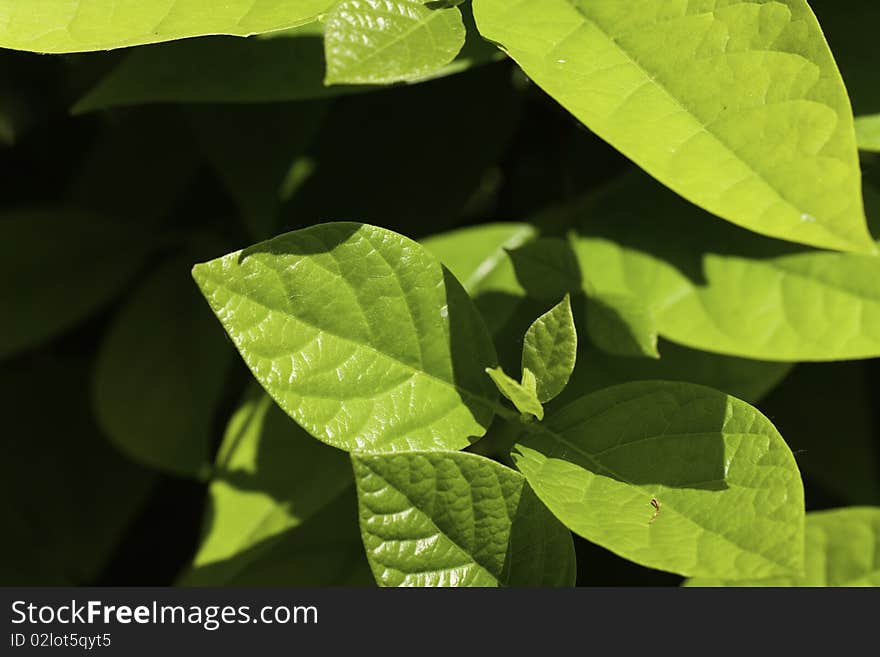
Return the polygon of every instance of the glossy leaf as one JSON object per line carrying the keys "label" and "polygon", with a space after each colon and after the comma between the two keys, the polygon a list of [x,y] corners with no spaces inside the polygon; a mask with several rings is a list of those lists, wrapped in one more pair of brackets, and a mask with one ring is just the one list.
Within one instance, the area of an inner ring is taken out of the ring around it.
{"label": "glossy leaf", "polygon": [[47,53],[58,53],[103,50],[216,34],[243,36],[283,29],[310,22],[332,5],[332,0],[279,0],[255,3],[251,0],[231,0],[220,4],[199,0],[170,0],[148,3],[137,0],[31,0],[25,6],[16,0],[0,0],[0,47]]}
{"label": "glossy leaf", "polygon": [[567,294],[563,300],[535,321],[525,333],[522,356],[522,373],[531,372],[536,382],[538,400],[544,404],[559,395],[567,384],[575,365],[577,350],[577,336],[569,298]]}
{"label": "glossy leaf", "polygon": [[113,323],[101,347],[96,367],[94,386],[95,409],[100,425],[110,440],[124,453],[137,462],[181,475],[203,478],[208,474],[214,412],[222,394],[226,375],[234,354],[193,285],[188,274],[192,256],[181,256],[164,264],[135,290]]}
{"label": "glossy leaf", "polygon": [[629,176],[620,181],[595,200],[571,210],[578,221],[578,233],[573,243],[589,286],[602,295],[624,294],[643,300],[654,315],[660,335],[681,344],[708,351],[763,360],[812,361],[870,358],[880,355],[880,257],[812,251],[762,238],[721,223],[642,176]]}
{"label": "glossy leaf", "polygon": [[502,46],[527,75],[591,129],[676,192],[729,221],[767,235],[821,247],[860,252],[877,251],[867,231],[861,200],[860,174],[850,103],[835,62],[814,16],[804,0],[778,2],[670,3],[657,0],[623,3],[616,0],[548,0],[542,3],[474,0],[474,12],[481,34]]}
{"label": "glossy leaf", "polygon": [[540,421],[544,416],[543,406],[537,397],[535,376],[529,370],[528,374],[524,371],[522,384],[511,378],[500,368],[487,368],[486,372],[495,384],[498,389],[507,399],[511,401],[520,413],[533,415]]}
{"label": "glossy leaf", "polygon": [[117,295],[143,264],[152,247],[151,241],[141,228],[124,222],[65,210],[46,209],[42,210],[24,210],[0,216],[0,232],[5,236],[0,242],[0,313],[3,317],[3,330],[0,334],[0,359],[57,336],[86,318]]}
{"label": "glossy leaf", "polygon": [[575,572],[574,550],[571,536],[534,497],[521,475],[498,463],[473,454],[412,452],[390,455],[352,454],[359,499],[361,528],[368,557],[377,581],[383,586],[564,586],[573,584]]}
{"label": "glossy leaf", "polygon": [[317,442],[293,422],[257,385],[253,384],[244,401],[232,417],[226,430],[209,489],[209,510],[206,515],[205,533],[193,563],[195,569],[226,561],[230,562],[227,577],[234,578],[233,567],[244,571],[250,564],[244,556],[258,557],[263,551],[257,548],[266,541],[301,525],[340,496],[352,483],[350,460],[344,453]]}
{"label": "glossy leaf", "polygon": [[316,438],[343,449],[394,451],[406,449],[461,449],[483,434],[493,418],[497,394],[483,370],[494,363],[494,352],[486,328],[461,285],[420,245],[390,231],[362,224],[333,223],[292,232],[194,268],[193,276],[255,376],[284,410]]}
{"label": "glossy leaf", "polygon": [[325,54],[327,63],[326,84],[382,84],[417,79],[435,72],[452,61],[465,43],[465,29],[458,7],[432,8],[420,0],[342,0],[333,7],[324,18],[325,32]]}
{"label": "glossy leaf", "polygon": [[223,560],[203,564],[186,571],[176,582],[181,586],[300,587],[359,586],[374,586],[375,582],[365,556],[358,528],[356,498],[352,486],[306,520],[301,525],[255,543]]}
{"label": "glossy leaf", "polygon": [[513,460],[546,506],[572,531],[636,563],[685,575],[745,579],[797,573],[802,567],[804,500],[800,476],[792,454],[772,424],[755,409],[720,392],[690,384],[666,382],[637,382],[610,388],[583,398],[552,415],[540,425],[527,425],[528,431],[514,449]]}
{"label": "glossy leaf", "polygon": [[719,579],[697,578],[689,580],[684,584],[691,587],[708,586],[831,587],[880,587],[880,507],[852,507],[837,510],[809,513],[806,518],[805,573],[799,577],[729,582]]}

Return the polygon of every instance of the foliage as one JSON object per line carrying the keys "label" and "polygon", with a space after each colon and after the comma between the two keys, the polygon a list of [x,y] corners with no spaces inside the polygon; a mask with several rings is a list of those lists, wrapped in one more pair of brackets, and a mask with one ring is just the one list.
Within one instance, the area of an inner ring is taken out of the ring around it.
{"label": "foliage", "polygon": [[822,0],[731,0],[712,3],[596,0],[316,0],[119,2],[102,0],[0,0],[0,159],[7,184],[0,204],[1,387],[7,410],[1,520],[12,538],[4,543],[3,584],[170,583],[193,585],[567,586],[595,583],[609,562],[618,584],[679,583],[695,586],[851,586],[880,584],[880,454],[875,399],[880,387],[880,96],[872,34],[880,9]]}

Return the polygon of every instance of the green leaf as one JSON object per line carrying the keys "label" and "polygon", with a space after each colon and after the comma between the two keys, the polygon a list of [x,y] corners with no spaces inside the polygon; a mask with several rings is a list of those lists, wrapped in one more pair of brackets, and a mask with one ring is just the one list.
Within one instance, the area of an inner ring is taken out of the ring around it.
{"label": "green leaf", "polygon": [[658,335],[656,323],[650,311],[642,301],[627,295],[587,296],[586,330],[590,338],[596,346],[610,354],[626,357],[641,357],[660,358],[657,347]]}
{"label": "green leaf", "polygon": [[0,47],[46,53],[57,53],[105,50],[205,35],[223,35],[244,36],[288,28],[312,21],[332,4],[332,0],[278,0],[256,3],[251,0],[230,0],[220,4],[203,0],[173,0],[145,3],[138,0],[91,0],[31,0],[26,6],[15,0],[0,0]]}
{"label": "green leaf", "polygon": [[385,84],[416,79],[430,75],[452,61],[464,45],[466,32],[460,11],[456,7],[433,9],[420,0],[342,0],[323,18],[325,27],[326,84]]}
{"label": "green leaf", "polygon": [[287,413],[316,438],[346,450],[460,449],[484,434],[494,414],[497,393],[483,371],[494,364],[494,351],[485,326],[460,284],[423,247],[391,231],[356,223],[330,223],[292,232],[194,268],[193,276],[257,379]]}
{"label": "green leaf", "polygon": [[100,426],[119,449],[135,461],[176,474],[204,478],[208,474],[214,412],[220,399],[233,354],[190,281],[188,273],[191,257],[178,257],[164,264],[135,290],[113,323],[99,353],[94,382],[95,407]]}
{"label": "green leaf", "polygon": [[144,263],[153,245],[143,229],[128,223],[61,209],[20,210],[0,216],[0,305],[3,310],[3,330],[0,334],[0,359],[55,337],[79,323],[115,297]]}
{"label": "green leaf", "polygon": [[252,237],[258,241],[275,235],[281,207],[295,191],[297,163],[302,163],[306,150],[320,127],[327,109],[325,102],[317,101],[307,103],[235,106],[198,106],[189,108],[191,122],[201,145],[215,171],[226,185],[237,204]]}
{"label": "green leaf", "polygon": [[826,248],[873,253],[877,249],[867,232],[860,194],[860,174],[850,103],[835,62],[814,16],[804,0],[761,2],[731,0],[720,5],[643,0],[635,4],[609,0],[546,0],[540,3],[502,0],[474,0],[474,14],[481,33],[507,51],[527,75],[591,129],[669,187],[707,210],[746,228],[775,237]]}
{"label": "green leaf", "polygon": [[[374,586],[375,582],[366,559],[358,528],[357,503],[352,486],[345,492],[294,528],[256,543],[224,560],[203,564],[184,573],[176,584],[182,586],[299,587],[358,586]],[[346,464],[351,479],[350,464]]]}
{"label": "green leaf", "polygon": [[812,251],[760,237],[715,220],[643,176],[627,176],[589,202],[570,208],[578,226],[573,244],[583,269],[586,284],[599,295],[632,295],[650,308],[661,336],[687,346],[724,354],[774,361],[811,361],[856,359],[880,356],[880,257]]}
{"label": "green leaf", "polygon": [[526,426],[527,432],[514,449],[513,459],[538,496],[563,523],[579,535],[641,565],[691,576],[710,576],[733,579],[759,578],[796,573],[802,568],[804,509],[803,486],[792,454],[772,424],[753,407],[719,392],[690,384],[666,382],[638,382],[618,386],[587,396],[547,418],[544,423]]}
{"label": "green leaf", "polygon": [[880,587],[880,507],[854,507],[836,510],[810,513],[806,515],[805,550],[805,572],[803,576],[795,577],[729,582],[720,579],[698,578],[688,580],[684,585],[693,587],[720,586],[818,587]]}
{"label": "green leaf", "polygon": [[536,380],[538,401],[545,403],[559,395],[567,384],[574,368],[577,351],[577,335],[571,308],[570,297],[566,294],[562,301],[536,320],[529,328],[525,335],[522,356],[522,365],[523,373],[530,371]]}
{"label": "green leaf", "polygon": [[337,498],[352,485],[351,466],[346,454],[315,441],[278,408],[257,385],[253,384],[226,429],[209,489],[209,509],[206,513],[204,537],[192,563],[195,569],[218,564],[212,571],[219,575],[219,562],[227,561],[229,568],[224,578],[233,579],[236,574],[235,569],[244,570],[250,565],[246,555],[258,560],[263,550],[256,548],[266,541],[302,524]]}
{"label": "green leaf", "polygon": [[[91,414],[87,397],[90,363],[83,358],[56,360],[44,353],[37,357],[4,364],[0,371],[0,395],[4,404],[4,428],[0,435],[0,522],[5,536],[0,544],[0,586],[62,586],[95,584],[153,489],[157,477],[120,456],[103,438]],[[47,394],[52,394],[51,413],[46,407]]]}
{"label": "green leaf", "polygon": [[523,383],[518,382],[507,375],[502,368],[487,368],[486,372],[493,381],[498,389],[506,398],[510,400],[521,413],[534,415],[538,420],[542,420],[544,416],[544,409],[537,397],[535,376],[529,371],[523,371]]}
{"label": "green leaf", "polygon": [[[807,480],[819,484],[823,490],[845,504],[880,504],[880,447],[877,443],[878,428],[875,389],[872,382],[871,361],[798,365],[788,379],[765,400],[762,409],[771,417],[797,456],[798,463]],[[812,400],[820,400],[820,404],[811,408]]]}
{"label": "green leaf", "polygon": [[579,263],[569,244],[564,239],[541,237],[516,248],[510,251],[509,256],[513,264],[516,279],[527,295],[534,299],[554,302],[567,294],[579,294],[583,285]]}
{"label": "green leaf", "polygon": [[857,117],[855,124],[856,131],[859,147],[863,150],[867,151],[880,152],[880,114],[867,116]]}
{"label": "green leaf", "polygon": [[383,586],[569,586],[574,584],[575,558],[571,534],[554,519],[533,495],[521,475],[498,463],[476,455],[463,453],[410,452],[384,455],[352,454],[360,508],[360,521],[364,544],[376,579]]}

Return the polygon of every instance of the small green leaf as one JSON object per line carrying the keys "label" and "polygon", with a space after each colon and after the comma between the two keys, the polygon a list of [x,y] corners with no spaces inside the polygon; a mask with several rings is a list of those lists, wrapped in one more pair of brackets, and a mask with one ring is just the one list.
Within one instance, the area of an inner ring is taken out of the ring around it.
{"label": "small green leaf", "polygon": [[345,453],[328,447],[314,440],[284,414],[257,385],[253,384],[243,403],[231,418],[223,439],[209,491],[209,509],[206,513],[205,534],[193,562],[194,569],[229,561],[230,570],[224,577],[233,578],[232,566],[244,570],[249,564],[244,556],[259,557],[260,551],[255,547],[300,525],[340,496],[352,483],[350,462]]}
{"label": "small green leaf", "polygon": [[252,0],[230,0],[220,3],[203,0],[169,0],[162,2],[143,2],[139,0],[91,0],[30,0],[25,6],[17,0],[0,0],[0,47],[46,53],[60,53],[105,50],[205,35],[221,34],[243,36],[283,29],[312,21],[332,4],[332,0],[278,0],[256,3]]}
{"label": "small green leaf", "polygon": [[514,449],[513,459],[538,496],[559,519],[574,532],[636,563],[689,576],[709,576],[733,579],[762,578],[799,572],[803,565],[804,496],[801,480],[793,455],[771,423],[752,407],[720,392],[690,384],[666,382],[637,382],[606,389],[569,405],[540,424],[525,425],[527,431]]}
{"label": "small green leaf", "polygon": [[855,125],[858,142],[860,149],[867,151],[880,152],[880,114],[860,117],[856,118]]}
{"label": "small green leaf", "polygon": [[[578,225],[573,244],[589,289],[600,295],[624,295],[638,298],[651,310],[661,336],[687,346],[723,354],[772,361],[822,361],[880,357],[880,257],[815,251],[764,238],[716,220],[640,174],[623,177],[593,198],[570,209]],[[865,197],[871,199],[871,188],[867,186]]]}
{"label": "small green leaf", "polygon": [[222,394],[226,375],[232,362],[233,353],[190,281],[188,273],[192,257],[182,256],[165,263],[135,290],[113,323],[99,353],[94,382],[95,408],[99,423],[111,441],[124,453],[137,462],[181,475],[203,478],[208,476],[214,412]]}
{"label": "small green leaf", "polygon": [[562,301],[536,320],[527,331],[524,339],[522,357],[522,372],[531,371],[535,376],[537,388],[537,397],[540,402],[546,403],[560,394],[568,382],[575,365],[577,350],[577,335],[571,308],[570,297],[566,294]]}
{"label": "small green leaf", "polygon": [[0,305],[3,315],[3,330],[0,334],[0,358],[6,357],[57,336],[86,318],[116,296],[144,263],[153,245],[146,232],[135,224],[62,210],[23,210],[0,217],[0,231],[3,235],[0,245]]}
{"label": "small green leaf", "polygon": [[860,170],[850,100],[820,27],[805,0],[762,2],[732,0],[722,3],[694,3],[645,0],[635,5],[617,0],[545,0],[541,1],[473,0],[477,26],[486,38],[500,44],[533,80],[596,133],[676,192],[715,214],[741,226],[774,237],[831,249],[875,253],[877,248],[867,231],[861,197]]}
{"label": "small green leaf", "polygon": [[803,587],[880,587],[880,507],[853,507],[835,510],[810,513],[806,515],[805,570],[804,576],[731,582],[713,578],[696,578],[686,581],[685,586],[698,587],[732,586]]}
{"label": "small green leaf", "polygon": [[464,46],[466,31],[458,8],[429,8],[424,2],[417,0],[341,0],[325,17],[325,53],[327,64],[325,84],[384,84],[417,79],[432,74],[451,62]]}
{"label": "small green leaf", "polygon": [[658,335],[656,324],[649,308],[641,301],[631,295],[588,295],[586,313],[586,330],[593,344],[609,354],[626,357],[643,357],[660,358],[657,347]]}
{"label": "small green leaf", "polygon": [[[542,420],[544,416],[544,409],[537,397],[534,374],[527,370],[523,372],[523,380],[522,384],[511,378],[500,368],[487,368],[486,373],[491,377],[498,389],[506,398],[510,400],[521,413],[534,415],[538,420]],[[528,378],[529,385],[525,384]]]}
{"label": "small green leaf", "polygon": [[574,583],[575,557],[571,535],[533,496],[522,476],[499,463],[468,453],[409,452],[383,455],[352,454],[359,499],[361,528],[365,547],[376,579],[382,586],[569,586]]}
{"label": "small green leaf", "polygon": [[194,268],[194,277],[251,370],[277,403],[312,435],[327,443],[348,450],[460,449],[484,434],[494,415],[497,393],[483,371],[494,364],[494,348],[481,318],[459,283],[420,245],[391,231],[356,223],[330,223],[292,232]]}

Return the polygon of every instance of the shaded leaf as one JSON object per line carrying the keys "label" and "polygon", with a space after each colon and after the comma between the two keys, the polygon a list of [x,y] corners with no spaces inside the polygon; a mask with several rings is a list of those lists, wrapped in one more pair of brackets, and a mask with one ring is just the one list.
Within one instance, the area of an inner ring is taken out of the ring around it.
{"label": "shaded leaf", "polygon": [[655,321],[646,305],[636,298],[625,295],[592,296],[587,295],[586,330],[593,344],[609,354],[626,357],[641,357],[660,358],[657,347],[658,335]]}
{"label": "shaded leaf", "polygon": [[486,458],[466,453],[427,453],[411,452],[391,455],[352,454],[359,499],[361,528],[368,557],[377,581],[383,586],[564,586],[573,584],[575,564],[571,535],[535,500],[524,479],[514,471]]}
{"label": "shaded leaf", "polygon": [[133,460],[171,473],[202,478],[208,475],[213,416],[222,391],[233,353],[192,284],[188,272],[192,257],[182,256],[165,263],[133,293],[113,323],[99,353],[94,382],[94,402],[99,423],[111,441]]}

